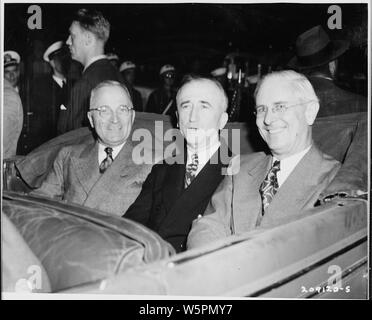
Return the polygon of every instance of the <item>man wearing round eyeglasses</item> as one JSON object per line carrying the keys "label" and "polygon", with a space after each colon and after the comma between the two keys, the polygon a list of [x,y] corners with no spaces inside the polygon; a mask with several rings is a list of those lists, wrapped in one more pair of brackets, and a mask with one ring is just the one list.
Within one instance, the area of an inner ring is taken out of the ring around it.
{"label": "man wearing round eyeglasses", "polygon": [[321,193],[333,179],[340,167],[340,163],[322,152],[314,145],[312,138],[312,127],[319,108],[318,100],[313,88],[305,76],[293,71],[280,71],[266,75],[258,85],[255,92],[256,104],[255,110],[257,126],[260,134],[270,150],[270,154],[260,152],[240,157],[240,170],[237,174],[235,169],[236,163],[232,162],[230,167],[232,175],[226,177],[214,194],[202,218],[195,220],[189,236],[187,245],[189,249],[203,245],[233,234],[239,234],[259,227],[272,227],[281,223],[291,216],[299,215],[302,211],[313,207]]}
{"label": "man wearing round eyeglasses", "polygon": [[116,215],[122,215],[136,198],[141,190],[138,177],[146,177],[151,169],[151,164],[137,164],[141,163],[133,154],[134,143],[131,138],[132,128],[135,117],[135,113],[129,93],[126,87],[119,82],[107,80],[101,83],[92,90],[90,101],[90,108],[88,112],[88,118],[97,140],[89,143],[71,145],[63,147],[58,154],[50,171],[40,187],[35,193],[101,210]]}

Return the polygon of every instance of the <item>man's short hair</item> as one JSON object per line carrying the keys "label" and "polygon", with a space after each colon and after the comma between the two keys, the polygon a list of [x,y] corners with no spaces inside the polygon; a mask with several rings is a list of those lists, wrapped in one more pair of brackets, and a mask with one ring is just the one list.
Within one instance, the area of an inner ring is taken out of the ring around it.
{"label": "man's short hair", "polygon": [[127,95],[131,102],[132,102],[132,100],[129,92],[126,86],[123,84],[117,81],[109,80],[105,80],[97,85],[94,89],[92,89],[90,97],[90,106],[91,108],[93,106],[93,102],[97,93],[98,90],[104,87],[118,87],[122,88]]}
{"label": "man's short hair", "polygon": [[78,22],[82,28],[88,31],[93,33],[97,38],[105,43],[108,39],[110,34],[110,24],[108,20],[103,16],[101,12],[95,10],[83,9],[79,9],[75,14],[73,21]]}
{"label": "man's short hair", "polygon": [[202,81],[210,82],[215,85],[220,92],[222,96],[222,104],[224,111],[226,111],[228,107],[228,98],[226,93],[224,89],[219,81],[211,77],[202,76],[193,74],[187,74],[182,78],[181,83],[179,89],[177,93],[176,98],[177,99],[179,94],[184,86],[191,82],[195,81],[199,81],[204,82]]}
{"label": "man's short hair", "polygon": [[255,100],[257,97],[257,95],[260,90],[261,86],[268,80],[273,79],[277,79],[286,82],[290,87],[295,97],[296,97],[301,101],[308,101],[312,100],[319,101],[317,96],[309,80],[303,74],[290,70],[284,70],[282,71],[278,71],[267,74],[259,81],[255,90],[254,94]]}

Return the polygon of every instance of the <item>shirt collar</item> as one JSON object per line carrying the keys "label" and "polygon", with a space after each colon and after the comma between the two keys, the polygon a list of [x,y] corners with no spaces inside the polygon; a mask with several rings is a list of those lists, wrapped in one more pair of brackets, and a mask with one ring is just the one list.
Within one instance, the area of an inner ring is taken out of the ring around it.
{"label": "shirt collar", "polygon": [[205,148],[197,150],[193,149],[188,146],[187,147],[187,161],[186,165],[192,162],[191,158],[193,154],[197,153],[198,157],[198,168],[196,172],[197,173],[199,172],[215,153],[221,145],[220,141],[218,141],[212,145],[208,148]]}
{"label": "shirt collar", "polygon": [[54,75],[52,75],[53,78],[56,83],[62,88],[63,84],[63,81],[65,81],[65,79],[62,79]]}
{"label": "shirt collar", "polygon": [[[98,150],[98,160],[99,164],[105,159],[107,155],[105,151],[103,150],[108,146],[101,144],[99,141]],[[114,160],[116,157],[119,153],[125,144],[125,142],[120,145],[114,147],[110,147],[113,149],[112,156]]]}
{"label": "shirt collar", "polygon": [[277,159],[278,158],[273,157],[273,164],[276,160],[280,161],[280,172],[279,170],[277,174],[279,187],[280,186],[281,186],[294,169],[304,156],[310,149],[311,145],[302,151],[293,155],[281,160]]}

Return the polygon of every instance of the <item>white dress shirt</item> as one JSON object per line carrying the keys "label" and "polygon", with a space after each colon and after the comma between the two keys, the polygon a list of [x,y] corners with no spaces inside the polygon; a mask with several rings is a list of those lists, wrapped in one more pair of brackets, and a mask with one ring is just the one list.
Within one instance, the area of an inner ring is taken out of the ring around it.
{"label": "white dress shirt", "polygon": [[62,79],[54,75],[52,75],[53,78],[56,83],[62,88],[63,86],[63,81],[65,81],[65,79]]}
{"label": "white dress shirt", "polygon": [[[278,184],[279,188],[285,181],[294,169],[296,166],[301,160],[306,153],[310,150],[311,146],[310,144],[310,146],[302,151],[287,158],[280,160],[280,165],[280,169],[277,173]],[[279,160],[274,157],[273,158],[273,164],[275,160]]]}
{"label": "white dress shirt", "polygon": [[[99,143],[98,152],[98,162],[100,165],[105,158],[106,160],[107,154],[104,149],[108,146],[102,145],[104,144]],[[116,157],[119,153],[125,144],[125,142],[122,144],[114,147],[110,147],[113,149],[112,156],[114,160]]]}
{"label": "white dress shirt", "polygon": [[198,149],[200,150],[191,149],[188,145],[187,148],[187,157],[186,168],[188,164],[192,163],[192,159],[191,158],[193,154],[197,153],[198,155],[198,165],[197,169],[195,173],[195,176],[199,174],[199,173],[217,150],[220,146],[220,142],[218,140],[217,142],[210,147],[211,148],[203,149]]}

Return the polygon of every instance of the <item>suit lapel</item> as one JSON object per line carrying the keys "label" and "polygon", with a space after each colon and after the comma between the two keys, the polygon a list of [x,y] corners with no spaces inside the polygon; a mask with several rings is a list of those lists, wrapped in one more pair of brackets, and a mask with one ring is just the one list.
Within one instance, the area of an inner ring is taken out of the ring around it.
{"label": "suit lapel", "polygon": [[[238,213],[243,207],[246,212],[235,215],[234,220],[235,231],[238,233],[242,230],[247,230],[254,229],[261,222],[262,214],[262,201],[259,190],[260,186],[265,178],[271,166],[273,157],[271,155],[267,155],[263,158],[259,156],[254,163],[253,161],[247,172],[247,179],[239,179],[243,185],[236,186],[240,189],[245,190],[245,193],[241,191],[237,190],[237,194],[243,194],[243,198],[241,199],[241,204],[237,204],[238,208],[236,208]],[[248,207],[244,204],[248,203]]]}
{"label": "suit lapel", "polygon": [[[166,230],[168,225],[176,225],[183,226],[188,223],[188,221],[195,219],[198,214],[202,214],[205,212],[196,212],[195,210],[206,198],[211,196],[223,178],[221,171],[224,165],[222,163],[219,156],[219,148],[212,157],[213,160],[208,161],[192,182],[188,188],[184,189],[184,181],[185,165],[183,171],[182,180],[180,175],[179,180],[183,182],[178,187],[178,196],[174,202],[172,207],[170,207],[167,215],[168,217],[166,225],[162,226]],[[192,214],[196,215],[193,217],[189,216]]]}
{"label": "suit lapel", "polygon": [[174,204],[182,194],[184,190],[184,183],[185,171],[186,169],[185,164],[179,164],[175,163],[168,166],[166,172],[164,181],[163,194],[163,202],[168,213],[171,210]]}
{"label": "suit lapel", "polygon": [[94,142],[87,145],[81,153],[79,157],[71,158],[71,162],[77,177],[83,188],[88,195],[90,191],[99,178],[100,172],[99,174],[98,157],[98,143]]}
{"label": "suit lapel", "polygon": [[310,192],[318,182],[314,180],[317,175],[308,174],[316,168],[321,158],[319,151],[315,146],[312,146],[308,153],[304,156],[294,169],[280,188],[270,204],[266,213],[262,221],[262,225],[271,225],[280,219],[297,213],[299,209],[303,207],[308,198]]}
{"label": "suit lapel", "polygon": [[105,172],[104,174],[99,174],[101,175],[89,194],[87,199],[85,205],[89,206],[94,207],[103,203],[110,201],[110,197],[115,197],[115,189],[118,185],[122,188],[131,183],[133,179],[138,173],[138,165],[135,164],[132,159],[132,153],[133,147],[132,143],[129,138],[109,168]]}

